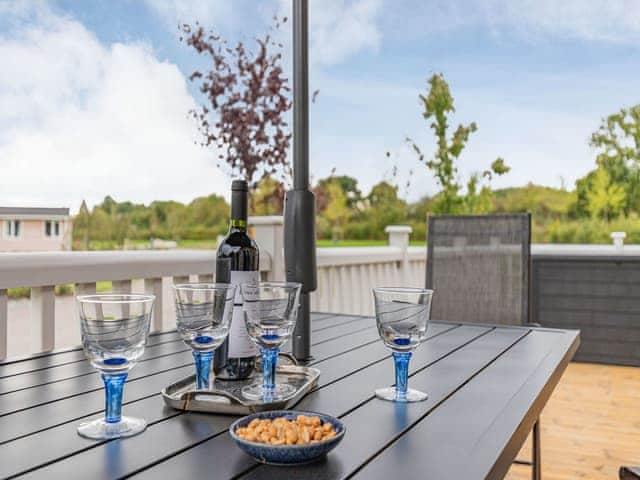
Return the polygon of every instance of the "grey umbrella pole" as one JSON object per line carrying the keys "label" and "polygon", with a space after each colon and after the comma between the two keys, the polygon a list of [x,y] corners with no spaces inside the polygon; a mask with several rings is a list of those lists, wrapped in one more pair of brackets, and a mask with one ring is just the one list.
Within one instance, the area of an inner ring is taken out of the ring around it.
{"label": "grey umbrella pole", "polygon": [[284,244],[286,273],[287,281],[301,282],[302,286],[300,309],[293,337],[293,354],[297,360],[304,362],[311,358],[310,345],[310,293],[317,288],[315,229],[315,196],[309,189],[309,122],[308,107],[309,103],[308,88],[308,0],[293,0],[293,161],[294,189],[286,193],[284,213],[285,223],[285,233]]}

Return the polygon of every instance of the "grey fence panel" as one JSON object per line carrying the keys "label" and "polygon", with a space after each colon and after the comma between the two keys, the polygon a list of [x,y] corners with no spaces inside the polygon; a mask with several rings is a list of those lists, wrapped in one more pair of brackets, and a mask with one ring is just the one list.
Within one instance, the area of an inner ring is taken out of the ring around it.
{"label": "grey fence panel", "polygon": [[532,273],[532,320],[547,327],[581,330],[581,345],[574,359],[578,361],[640,366],[640,257],[612,257],[540,256],[534,255]]}

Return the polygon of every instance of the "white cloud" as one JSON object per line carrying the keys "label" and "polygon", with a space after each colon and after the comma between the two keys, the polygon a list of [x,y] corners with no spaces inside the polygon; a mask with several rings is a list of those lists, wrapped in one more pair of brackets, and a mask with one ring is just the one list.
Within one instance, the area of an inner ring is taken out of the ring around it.
{"label": "white cloud", "polygon": [[[383,0],[311,0],[309,4],[310,60],[314,65],[324,66],[337,64],[362,51],[378,51],[382,37],[379,26]],[[233,32],[244,36],[254,34],[260,34],[273,23],[274,13],[280,18],[292,16],[292,0],[206,0],[144,0],[147,6],[164,20],[171,29],[182,22],[193,23],[196,19],[202,24],[223,32]],[[287,66],[291,50],[291,21],[278,34],[279,39],[285,46],[284,50]]]}
{"label": "white cloud", "polygon": [[40,10],[37,21],[22,27],[0,39],[0,58],[4,65],[12,65],[0,77],[0,161],[3,169],[0,178],[0,203],[15,204],[65,205],[76,209],[83,198],[93,204],[109,193],[119,199],[143,202],[166,197],[184,201],[215,191],[226,191],[227,180],[211,161],[213,156],[194,144],[195,126],[186,114],[195,104],[187,89],[185,79],[174,64],[159,61],[148,46],[139,43],[103,45],[77,21]]}
{"label": "white cloud", "polygon": [[494,0],[487,5],[486,16],[488,23],[507,24],[528,29],[533,33],[543,33],[581,39],[619,43],[637,43],[640,38],[640,3],[636,0],[522,0],[516,1]]}
{"label": "white cloud", "polygon": [[[489,27],[496,35],[517,33],[533,40],[544,37],[570,38],[624,44],[637,45],[640,40],[640,2],[635,0],[434,0],[427,3],[404,3],[401,16],[414,27],[420,24],[422,32],[439,32],[476,26]],[[407,16],[409,12],[414,12],[412,17]]]}
{"label": "white cloud", "polygon": [[363,50],[378,51],[382,37],[377,24],[382,6],[382,0],[356,0],[348,2],[344,0],[326,0],[322,2],[311,2],[310,11],[310,17],[311,55],[318,64],[327,65],[336,64]]}
{"label": "white cloud", "polygon": [[144,0],[148,7],[155,12],[167,23],[170,28],[175,29],[179,24],[186,23],[194,23],[196,20],[203,25],[210,25],[221,22],[228,22],[232,19],[233,5],[237,0]]}

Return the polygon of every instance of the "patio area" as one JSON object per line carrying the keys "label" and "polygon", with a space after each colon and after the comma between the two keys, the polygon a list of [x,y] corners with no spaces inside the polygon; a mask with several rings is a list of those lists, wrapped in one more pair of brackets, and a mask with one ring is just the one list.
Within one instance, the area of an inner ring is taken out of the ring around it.
{"label": "patio area", "polygon": [[[608,480],[617,478],[619,466],[628,463],[630,459],[639,461],[640,428],[640,368],[633,367],[571,362],[541,416],[542,434],[542,477],[549,480],[571,480],[575,479]],[[527,466],[514,465],[506,478],[510,480],[530,480],[530,470]],[[529,439],[519,455],[519,459],[528,459],[531,451]]]}
{"label": "patio area", "polygon": [[[568,365],[541,416],[541,437],[542,479],[615,479],[620,465],[637,465],[640,440],[640,367],[586,363],[593,357],[613,364],[621,359],[635,362],[635,330],[632,313],[619,306],[618,288],[633,303],[634,268],[639,253],[635,247],[626,247],[623,253],[611,246],[586,247],[546,246],[532,245],[535,319],[545,327],[582,330],[578,360]],[[152,328],[157,331],[172,330],[176,324],[171,288],[172,283],[201,279],[210,281],[213,253],[209,251],[175,251],[171,252],[76,252],[41,254],[27,259],[19,254],[5,254],[0,273],[4,288],[19,284],[32,286],[36,293],[31,299],[9,300],[0,311],[8,333],[6,346],[9,358],[37,351],[45,344],[63,348],[79,344],[79,336],[72,296],[53,296],[53,285],[74,283],[77,291],[95,291],[97,281],[111,279],[115,291],[154,292],[162,306],[156,310]],[[387,247],[318,249],[318,289],[311,298],[314,311],[333,312],[343,315],[332,319],[328,313],[314,315],[312,341],[328,351],[317,357],[338,360],[354,347],[345,344],[355,335],[368,345],[377,339],[372,313],[371,286],[400,284],[420,286],[423,282],[427,253],[424,247],[407,247],[408,227],[388,228],[389,243]],[[47,407],[31,396],[37,391],[46,392],[77,381],[72,378],[81,363],[47,367],[43,379],[31,379],[28,373],[7,377],[3,396],[9,414],[17,405],[26,410],[5,416],[8,427],[4,455],[45,442],[48,434],[40,438],[39,411]],[[267,241],[281,238],[283,223],[281,217],[251,218],[259,244],[263,245],[260,268],[263,280],[283,277],[282,243]],[[170,368],[177,379],[190,370],[187,351],[173,340],[150,348],[150,355],[158,350],[154,368]],[[52,435],[67,431],[72,439],[78,415],[74,412],[58,419],[61,425],[50,429]],[[84,392],[88,378],[83,370],[80,390],[72,394],[92,397],[92,409],[82,411],[85,416],[100,404],[100,391]],[[513,464],[505,479],[531,479],[531,467]],[[584,310],[589,292],[600,287],[602,281],[608,290]],[[14,425],[12,420],[25,415],[34,420],[33,430],[21,432],[20,422]],[[59,453],[82,460],[77,442],[73,441]],[[162,380],[138,395],[154,395],[173,373],[161,373]],[[532,458],[529,439],[517,458],[523,460]],[[158,411],[157,420],[168,425],[175,421]],[[605,330],[616,337],[613,345],[600,335]],[[586,278],[582,273],[586,267],[595,273],[595,266],[601,273]],[[36,464],[28,463],[15,468],[36,468]],[[159,397],[141,403],[158,404]],[[38,470],[34,472],[47,475],[51,469]],[[42,462],[54,461],[53,457],[46,456]],[[356,355],[357,362],[368,361]]]}
{"label": "patio area", "polygon": [[[462,2],[448,18],[438,2],[278,0],[259,4],[210,0],[184,10],[173,2],[97,2],[90,7],[71,3],[1,7],[0,48],[19,73],[0,86],[0,99],[9,98],[0,150],[8,158],[6,200],[25,207],[0,207],[0,478],[331,480],[371,479],[480,480],[640,480],[640,117],[627,57],[639,30],[626,24],[640,12],[630,6],[589,8],[604,26],[587,23],[570,8],[494,5],[491,11]],[[29,206],[37,200],[68,202],[64,208]],[[244,11],[237,22],[235,11],[207,11],[215,3]],[[622,42],[606,33],[613,25],[627,34]],[[606,95],[590,95],[605,84],[616,86]],[[546,27],[549,12],[560,26]]]}

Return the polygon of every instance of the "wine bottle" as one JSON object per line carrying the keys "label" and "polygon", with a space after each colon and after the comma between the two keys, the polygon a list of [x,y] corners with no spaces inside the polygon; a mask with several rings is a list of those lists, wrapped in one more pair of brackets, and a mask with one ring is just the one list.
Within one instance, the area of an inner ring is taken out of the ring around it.
{"label": "wine bottle", "polygon": [[[248,185],[245,180],[234,180],[232,184],[231,215],[229,231],[227,235],[218,247],[216,262],[216,281],[222,283],[229,283],[237,285],[244,283],[257,282],[259,278],[259,252],[257,244],[247,235]],[[237,380],[249,378],[254,373],[256,356],[258,352],[256,345],[252,342],[247,333],[242,309],[242,298],[239,287],[235,296],[232,321],[228,338],[215,352],[214,367],[217,378],[231,380]]]}

